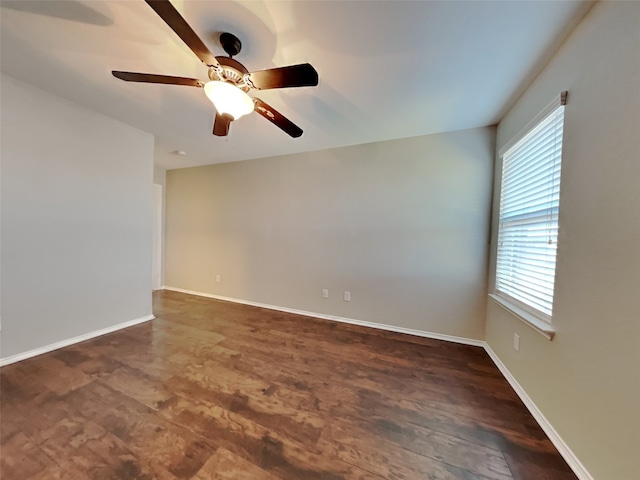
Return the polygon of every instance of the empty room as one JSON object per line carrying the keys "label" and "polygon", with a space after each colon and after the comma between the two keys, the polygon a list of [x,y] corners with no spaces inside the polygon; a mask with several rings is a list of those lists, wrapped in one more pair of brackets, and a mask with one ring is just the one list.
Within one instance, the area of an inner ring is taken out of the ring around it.
{"label": "empty room", "polygon": [[640,475],[640,1],[568,0],[457,1],[135,0],[0,0],[0,480],[638,480]]}

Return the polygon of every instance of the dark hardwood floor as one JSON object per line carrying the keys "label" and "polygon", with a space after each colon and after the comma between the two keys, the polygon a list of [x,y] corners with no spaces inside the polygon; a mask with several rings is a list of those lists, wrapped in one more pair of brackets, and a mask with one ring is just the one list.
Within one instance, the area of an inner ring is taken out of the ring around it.
{"label": "dark hardwood floor", "polygon": [[347,479],[494,479],[575,480],[575,476],[506,382],[483,349],[342,324],[170,292],[158,292],[153,296],[156,320],[1,368],[1,480],[148,479],[248,480]]}

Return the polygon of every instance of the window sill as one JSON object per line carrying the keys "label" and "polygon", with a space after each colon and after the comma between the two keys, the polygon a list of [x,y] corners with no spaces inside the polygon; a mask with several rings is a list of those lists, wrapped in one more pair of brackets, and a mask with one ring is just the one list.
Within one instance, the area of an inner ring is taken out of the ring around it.
{"label": "window sill", "polygon": [[489,294],[490,297],[500,306],[518,318],[531,328],[549,340],[553,340],[555,332],[551,325],[541,320],[532,314],[514,305],[501,297],[494,294]]}

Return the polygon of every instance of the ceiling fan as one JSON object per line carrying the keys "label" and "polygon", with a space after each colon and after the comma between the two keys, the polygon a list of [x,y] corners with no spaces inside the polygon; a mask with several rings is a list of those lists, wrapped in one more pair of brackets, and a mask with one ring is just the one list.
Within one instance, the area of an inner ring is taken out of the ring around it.
{"label": "ceiling fan", "polygon": [[318,85],[318,73],[309,63],[250,72],[239,62],[231,57],[238,55],[241,49],[241,41],[231,33],[220,34],[220,42],[228,57],[213,55],[184,19],[168,0],[144,0],[154,10],[208,68],[209,83],[190,78],[120,71],[111,71],[114,76],[124,81],[135,82],[169,84],[204,88],[206,94],[217,109],[212,133],[217,136],[227,136],[232,121],[255,110],[259,114],[294,138],[301,137],[303,130],[270,106],[258,98],[249,96],[247,92],[253,89],[260,90]]}

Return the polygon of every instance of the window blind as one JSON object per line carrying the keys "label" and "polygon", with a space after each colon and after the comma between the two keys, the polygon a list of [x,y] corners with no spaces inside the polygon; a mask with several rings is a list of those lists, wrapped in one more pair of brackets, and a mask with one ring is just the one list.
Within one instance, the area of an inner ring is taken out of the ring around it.
{"label": "window blind", "polygon": [[558,218],[564,114],[564,105],[559,105],[503,154],[502,182],[500,204],[496,275],[496,293],[525,308],[549,323],[552,315],[558,229]]}

